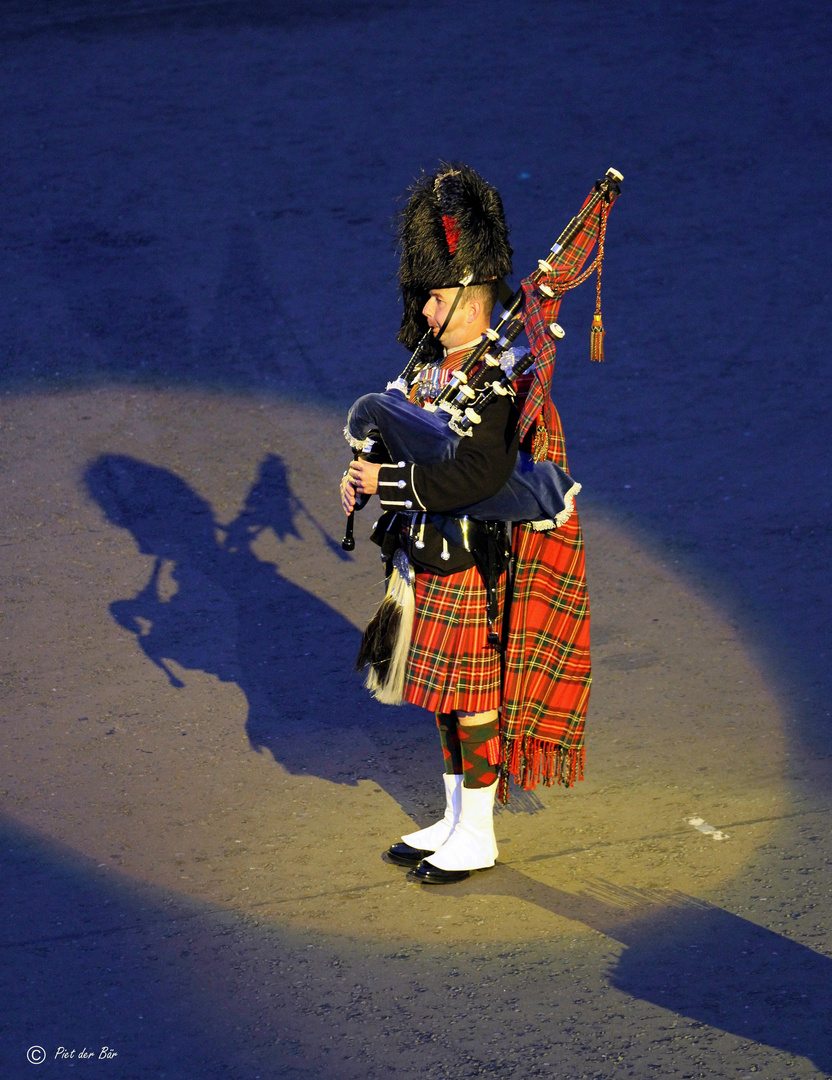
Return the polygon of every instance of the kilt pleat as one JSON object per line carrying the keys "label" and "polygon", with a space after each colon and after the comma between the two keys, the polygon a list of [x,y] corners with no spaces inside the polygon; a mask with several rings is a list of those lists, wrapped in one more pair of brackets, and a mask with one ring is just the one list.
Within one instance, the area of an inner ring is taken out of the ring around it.
{"label": "kilt pleat", "polygon": [[[437,712],[463,711],[484,712],[500,706],[501,656],[487,641],[486,592],[478,570],[474,567],[465,571],[445,576],[420,573],[416,575],[415,588],[416,611],[404,685],[404,699],[413,704]],[[505,590],[505,575],[499,584],[499,601],[502,609]]]}

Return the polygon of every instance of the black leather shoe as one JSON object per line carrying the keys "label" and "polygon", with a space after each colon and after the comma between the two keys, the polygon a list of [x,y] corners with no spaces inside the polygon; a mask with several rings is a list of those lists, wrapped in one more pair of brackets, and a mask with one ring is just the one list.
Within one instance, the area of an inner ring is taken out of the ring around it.
{"label": "black leather shoe", "polygon": [[467,870],[443,870],[426,861],[422,861],[413,872],[415,877],[420,883],[431,884],[448,884],[460,881],[469,877],[473,871]]}
{"label": "black leather shoe", "polygon": [[411,867],[416,867],[426,858],[435,852],[430,850],[418,849],[411,846],[404,842],[400,842],[392,845],[387,852],[388,858],[393,862],[399,865]]}

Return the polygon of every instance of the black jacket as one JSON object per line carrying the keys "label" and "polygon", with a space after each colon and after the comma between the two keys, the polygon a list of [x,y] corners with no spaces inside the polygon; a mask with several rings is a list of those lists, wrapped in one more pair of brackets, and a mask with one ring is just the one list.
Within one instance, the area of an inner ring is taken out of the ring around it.
{"label": "black jacket", "polygon": [[382,547],[383,554],[390,555],[400,543],[400,535],[404,529],[411,534],[409,553],[416,568],[440,574],[454,573],[474,566],[474,558],[464,547],[442,540],[443,517],[454,517],[455,510],[494,495],[505,485],[512,473],[518,453],[517,423],[518,414],[512,398],[503,397],[487,406],[471,436],[462,438],[453,459],[424,467],[407,461],[380,466],[378,492],[384,513],[374,528],[372,539]]}

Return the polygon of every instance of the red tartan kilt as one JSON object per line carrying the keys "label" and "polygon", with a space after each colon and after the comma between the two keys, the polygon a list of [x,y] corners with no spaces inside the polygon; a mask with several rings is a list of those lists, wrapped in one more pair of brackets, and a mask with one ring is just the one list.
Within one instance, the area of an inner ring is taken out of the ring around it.
{"label": "red tartan kilt", "polygon": [[[404,686],[404,700],[434,712],[466,711],[483,712],[498,708],[500,704],[501,664],[499,651],[487,644],[486,592],[478,570],[474,568],[447,576],[418,573],[415,584],[415,616]],[[505,579],[503,575],[498,592],[501,613],[504,601]]]}

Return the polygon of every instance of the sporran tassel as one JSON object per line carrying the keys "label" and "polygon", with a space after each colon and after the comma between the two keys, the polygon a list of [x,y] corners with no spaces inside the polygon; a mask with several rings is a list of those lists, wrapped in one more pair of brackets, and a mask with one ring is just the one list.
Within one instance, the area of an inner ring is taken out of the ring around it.
{"label": "sporran tassel", "polygon": [[385,596],[379,608],[364,633],[356,662],[356,669],[360,671],[369,664],[365,684],[376,699],[385,704],[402,704],[405,669],[411,638],[415,606],[413,582],[415,573],[404,551],[400,550],[395,554]]}

